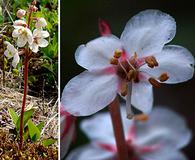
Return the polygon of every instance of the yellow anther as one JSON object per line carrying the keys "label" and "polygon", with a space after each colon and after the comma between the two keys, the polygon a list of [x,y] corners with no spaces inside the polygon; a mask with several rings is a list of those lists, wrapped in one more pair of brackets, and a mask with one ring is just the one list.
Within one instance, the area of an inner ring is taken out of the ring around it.
{"label": "yellow anther", "polygon": [[168,74],[167,73],[163,73],[157,78],[162,82],[164,82],[168,80],[169,78]]}
{"label": "yellow anther", "polygon": [[110,64],[117,65],[118,65],[118,59],[117,59],[113,57],[113,58],[110,59]]}
{"label": "yellow anther", "polygon": [[122,50],[118,49],[116,49],[113,57],[118,59],[119,58],[120,58],[122,54]]}
{"label": "yellow anther", "polygon": [[140,121],[145,122],[149,120],[149,116],[148,116],[144,114],[137,114],[139,115],[135,115],[134,118],[136,121]]}
{"label": "yellow anther", "polygon": [[125,82],[123,85],[122,83],[121,90],[121,94],[122,96],[126,96],[128,91],[128,86]]}
{"label": "yellow anther", "polygon": [[156,88],[160,88],[161,86],[161,85],[156,79],[151,77],[151,78],[148,79],[148,80],[152,86],[154,86]]}

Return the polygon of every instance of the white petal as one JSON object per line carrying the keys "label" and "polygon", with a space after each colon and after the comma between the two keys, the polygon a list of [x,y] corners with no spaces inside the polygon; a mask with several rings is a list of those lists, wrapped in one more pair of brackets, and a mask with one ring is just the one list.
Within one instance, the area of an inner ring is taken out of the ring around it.
{"label": "white petal", "polygon": [[68,157],[67,156],[66,160],[108,160],[114,157],[114,153],[106,151],[92,145],[87,145],[82,147],[81,147],[72,151]]}
{"label": "white petal", "polygon": [[22,35],[23,36],[19,36],[17,40],[17,46],[20,47],[24,47],[26,45],[27,41],[27,37]]}
{"label": "white petal", "polygon": [[192,78],[194,73],[194,58],[190,52],[187,49],[180,46],[173,45],[169,45],[164,47],[162,52],[155,56],[160,66],[153,69],[152,69],[146,66],[144,66],[140,69],[156,77],[159,77],[161,73],[168,73],[169,79],[164,83],[178,83],[186,81]]}
{"label": "white petal", "polygon": [[153,101],[153,94],[152,85],[149,83],[145,81],[141,81],[137,83],[133,83],[132,88],[132,94],[131,99],[132,97],[132,104],[134,107],[147,114],[150,113],[151,109],[152,109]]}
{"label": "white petal", "polygon": [[41,33],[41,37],[44,38],[50,37],[49,36],[49,32],[45,31],[42,31]]}
{"label": "white petal", "polygon": [[31,43],[33,44],[29,45],[30,49],[35,53],[37,53],[39,50],[39,46],[35,43]]}
{"label": "white petal", "polygon": [[174,151],[176,152],[155,152],[148,154],[147,154],[143,156],[142,155],[143,160],[187,160],[186,156],[182,153],[178,151]]}
{"label": "white petal", "polygon": [[[81,128],[83,131],[88,137],[92,142],[102,143],[107,144],[114,145],[115,147],[115,142],[113,130],[112,125],[111,118],[108,111],[104,113],[100,113],[96,114],[90,118],[86,119],[81,122]],[[104,123],[99,123],[102,122]]]}
{"label": "white petal", "polygon": [[9,59],[13,57],[15,55],[7,49],[6,51],[5,49],[4,55]]}
{"label": "white petal", "polygon": [[26,28],[27,36],[28,43],[31,44],[33,43],[33,38],[32,33],[30,29]]}
{"label": "white petal", "polygon": [[20,60],[20,58],[18,54],[15,54],[13,58],[12,65],[15,69]]}
{"label": "white petal", "polygon": [[47,47],[49,43],[48,42],[47,40],[43,39],[39,39],[38,42],[39,47]]}
{"label": "white petal", "polygon": [[180,149],[185,146],[189,143],[192,137],[191,131],[188,129],[185,121],[182,117],[175,113],[167,109],[158,107],[153,110],[153,111],[150,116],[149,121],[148,121],[144,123],[138,122],[136,125],[136,131],[137,133],[135,142],[138,146],[142,146],[159,145],[159,151],[162,152],[167,152],[171,153],[173,151]]}
{"label": "white petal", "polygon": [[16,38],[21,34],[18,32],[18,28],[16,29],[14,29],[12,33],[12,37]]}
{"label": "white petal", "polygon": [[127,52],[132,55],[136,52],[141,57],[149,55],[158,53],[162,48],[165,44],[171,41],[175,35],[176,29],[176,24],[174,19],[170,16],[169,15],[158,10],[146,10],[139,13],[129,20],[121,36],[121,39]]}
{"label": "white petal", "polygon": [[77,50],[76,49],[75,58],[76,60],[79,65],[89,70],[93,70],[100,69],[111,66],[110,61],[110,60],[113,56],[116,49],[120,49],[122,48],[121,45],[120,40],[116,37],[112,35],[108,36],[106,36],[98,38],[89,42],[85,45],[83,45],[79,46]]}
{"label": "white petal", "polygon": [[[70,126],[69,130],[65,136],[60,138],[60,152],[61,150],[60,154],[60,157],[63,158],[66,154],[67,152],[73,137],[75,128],[74,129],[74,125]],[[61,133],[60,132],[61,136],[65,125],[67,125],[67,122],[65,117],[64,116],[60,116],[60,131]]]}
{"label": "white petal", "polygon": [[117,92],[118,84],[118,79],[115,75],[109,74],[102,72],[92,72],[84,71],[84,72],[75,77],[71,80],[68,83],[65,87],[63,92],[62,95],[62,105],[65,106],[65,110],[70,113],[76,116],[84,116],[93,114],[102,109],[112,102],[116,96]]}

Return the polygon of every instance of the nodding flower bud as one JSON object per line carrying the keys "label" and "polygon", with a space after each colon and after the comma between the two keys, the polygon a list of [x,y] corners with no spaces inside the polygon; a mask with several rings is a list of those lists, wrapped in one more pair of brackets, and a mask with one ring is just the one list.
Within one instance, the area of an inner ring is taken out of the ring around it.
{"label": "nodding flower bud", "polygon": [[36,0],[33,0],[31,4],[34,5],[36,5]]}
{"label": "nodding flower bud", "polygon": [[35,25],[37,29],[38,28],[39,29],[46,26],[47,24],[46,20],[43,18],[37,18],[37,21]]}
{"label": "nodding flower bud", "polygon": [[29,7],[32,12],[35,12],[39,9],[34,5],[30,5],[30,7]]}
{"label": "nodding flower bud", "polygon": [[22,18],[26,15],[26,11],[22,9],[19,9],[16,14],[18,18]]}

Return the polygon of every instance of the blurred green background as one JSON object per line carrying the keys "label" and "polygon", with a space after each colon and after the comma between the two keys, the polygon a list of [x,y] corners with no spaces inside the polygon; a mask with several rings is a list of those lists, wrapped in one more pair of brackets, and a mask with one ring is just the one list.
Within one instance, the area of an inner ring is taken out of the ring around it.
{"label": "blurred green background", "polygon": [[[106,19],[110,24],[112,33],[119,36],[123,30],[126,23],[132,16],[145,9],[158,9],[169,14],[174,17],[177,23],[177,35],[171,43],[181,45],[187,48],[195,55],[195,9],[193,1],[185,0],[186,1],[170,0],[106,0],[87,0],[83,1],[73,0],[66,0],[61,2],[61,76],[61,93],[66,83],[70,80],[70,79],[84,70],[84,69],[77,65],[74,59],[74,54],[76,49],[80,44],[84,44],[93,39],[99,37],[98,28],[98,19],[101,18]],[[155,89],[155,105],[165,105],[179,113],[186,118],[190,128],[195,134],[195,77],[193,79],[185,83],[174,85],[164,85],[159,89]],[[195,146],[194,138],[189,145],[183,150],[189,159],[195,158],[195,154],[194,150]],[[73,147],[85,142],[86,140],[79,132],[75,143]]]}

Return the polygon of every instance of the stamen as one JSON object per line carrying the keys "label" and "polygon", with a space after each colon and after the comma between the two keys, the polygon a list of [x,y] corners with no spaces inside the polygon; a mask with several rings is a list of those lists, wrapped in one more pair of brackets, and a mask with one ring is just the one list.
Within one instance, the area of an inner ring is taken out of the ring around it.
{"label": "stamen", "polygon": [[117,59],[121,57],[122,53],[122,50],[118,49],[116,49],[114,54],[114,58],[118,58]]}
{"label": "stamen", "polygon": [[150,83],[152,85],[156,88],[160,88],[161,86],[161,84],[154,78],[150,77],[148,80]]}
{"label": "stamen", "polygon": [[125,68],[121,63],[122,62],[118,61],[119,64],[121,68],[122,68],[126,75],[128,74]]}
{"label": "stamen", "polygon": [[148,115],[142,114],[137,114],[139,115],[135,115],[134,118],[136,121],[140,121],[144,122],[148,121],[149,117]]}
{"label": "stamen", "polygon": [[125,83],[123,83],[121,87],[121,95],[125,97],[127,95],[128,89],[128,85]]}
{"label": "stamen", "polygon": [[147,63],[150,68],[154,68],[154,67],[158,66],[158,63],[155,57],[153,56],[149,56],[145,58],[145,62]]}
{"label": "stamen", "polygon": [[169,78],[168,74],[167,73],[163,73],[157,78],[162,82],[164,82],[168,80]]}
{"label": "stamen", "polygon": [[118,59],[117,59],[113,57],[113,58],[110,59],[110,64],[117,65],[118,65],[119,62]]}
{"label": "stamen", "polygon": [[127,72],[127,77],[128,81],[132,81],[130,80],[134,79],[135,75],[134,77],[134,70],[129,70],[128,74]]}

